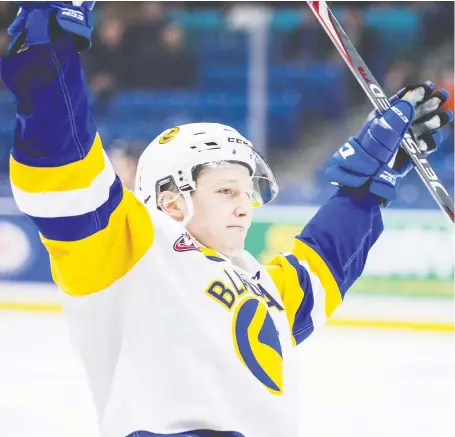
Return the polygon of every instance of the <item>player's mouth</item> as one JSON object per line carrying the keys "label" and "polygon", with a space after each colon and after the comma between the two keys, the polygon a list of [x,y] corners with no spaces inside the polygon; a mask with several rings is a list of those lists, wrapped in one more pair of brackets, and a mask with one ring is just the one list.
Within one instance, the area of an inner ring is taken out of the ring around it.
{"label": "player's mouth", "polygon": [[231,225],[227,226],[228,229],[232,229],[242,232],[246,232],[247,227],[240,225]]}

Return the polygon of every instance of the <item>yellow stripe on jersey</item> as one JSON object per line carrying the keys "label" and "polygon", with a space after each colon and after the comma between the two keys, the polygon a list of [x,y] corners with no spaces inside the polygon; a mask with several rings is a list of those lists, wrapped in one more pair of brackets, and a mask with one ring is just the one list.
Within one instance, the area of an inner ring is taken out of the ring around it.
{"label": "yellow stripe on jersey", "polygon": [[270,263],[270,264],[266,266],[266,268],[280,294],[281,298],[283,298],[284,282],[284,277],[283,272],[281,266],[281,262],[277,263],[274,262],[274,258]]}
{"label": "yellow stripe on jersey", "polygon": [[14,186],[28,193],[37,193],[61,191],[68,191],[87,188],[101,171],[105,168],[105,163],[101,140],[97,133],[93,144],[89,152],[84,159],[72,163],[57,167],[32,167],[19,163],[11,155],[10,160],[10,174],[11,180]]}
{"label": "yellow stripe on jersey", "polygon": [[[295,321],[295,317],[304,297],[304,291],[300,285],[298,275],[295,269],[287,260],[284,255],[278,255],[270,261],[266,267],[267,271],[271,276],[281,296],[291,331]],[[293,335],[292,338],[293,346],[296,346],[296,341]]]}
{"label": "yellow stripe on jersey", "polygon": [[220,253],[213,249],[205,247],[200,247],[200,250],[206,257],[211,256],[224,259],[224,258]]}
{"label": "yellow stripe on jersey", "polygon": [[41,236],[42,241],[49,252],[53,279],[64,293],[75,296],[88,295],[105,289],[129,272],[152,246],[154,238],[154,231],[150,215],[143,204],[129,191],[124,188],[124,195],[122,200],[110,217],[108,227],[82,240],[69,242],[49,240]]}
{"label": "yellow stripe on jersey", "polygon": [[292,253],[296,256],[299,261],[306,261],[308,264],[312,273],[316,275],[320,281],[326,293],[325,306],[325,311],[328,319],[335,309],[342,303],[342,297],[339,288],[332,273],[320,255],[313,249],[298,239],[295,239]]}
{"label": "yellow stripe on jersey", "polygon": [[306,330],[311,330],[325,322],[342,300],[341,294],[332,273],[324,261],[316,251],[296,238],[291,255],[280,254],[270,261],[266,267],[282,298],[290,328],[293,334],[292,339],[294,346],[304,338],[311,332]]}

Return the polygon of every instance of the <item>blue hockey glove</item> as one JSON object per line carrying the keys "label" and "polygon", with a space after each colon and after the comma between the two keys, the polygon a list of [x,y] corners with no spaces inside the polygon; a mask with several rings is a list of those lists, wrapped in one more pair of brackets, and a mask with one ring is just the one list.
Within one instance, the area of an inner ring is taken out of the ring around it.
{"label": "blue hockey glove", "polygon": [[8,33],[13,37],[8,47],[7,54],[14,54],[24,50],[29,46],[47,43],[51,41],[54,36],[63,31],[72,34],[77,48],[80,52],[89,49],[91,45],[92,22],[91,11],[95,2],[58,2],[36,1],[18,1],[16,2],[20,7],[18,13],[14,21],[8,29]]}
{"label": "blue hockey glove", "polygon": [[444,112],[439,110],[440,106],[447,100],[449,94],[444,88],[433,94],[435,86],[430,81],[416,86],[410,86],[401,90],[390,99],[392,106],[381,116],[377,111],[373,111],[356,137],[351,137],[348,142],[335,153],[326,172],[331,182],[337,185],[356,188],[365,187],[371,192],[377,195],[383,204],[387,206],[390,202],[396,198],[397,189],[401,180],[413,166],[407,154],[402,149],[397,153],[400,142],[407,129],[411,126],[419,146],[426,154],[432,153],[437,147],[442,138],[439,129],[454,119],[452,111]]}
{"label": "blue hockey glove", "polygon": [[[375,111],[370,114],[357,136],[350,138],[333,156],[330,164],[326,171],[326,175],[333,184],[345,187],[359,188],[365,186],[370,187],[374,180],[382,180],[393,188],[396,184],[392,170],[388,165],[395,157],[400,143],[404,135],[410,127],[415,116],[415,109],[413,104],[405,100],[397,100],[384,114],[380,115]],[[382,193],[374,193],[390,199],[390,194]]]}

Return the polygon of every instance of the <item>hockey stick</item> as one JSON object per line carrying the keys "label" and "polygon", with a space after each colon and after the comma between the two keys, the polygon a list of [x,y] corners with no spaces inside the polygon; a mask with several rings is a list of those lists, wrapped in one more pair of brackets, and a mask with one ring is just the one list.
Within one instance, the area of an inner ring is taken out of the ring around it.
{"label": "hockey stick", "polygon": [[[366,65],[327,5],[325,1],[306,1],[315,15],[332,41],[369,98],[378,111],[383,112],[390,107],[390,103],[384,92]],[[439,206],[452,223],[454,223],[454,208],[452,199],[424,155],[417,146],[414,136],[411,129],[405,136],[400,146],[405,150],[414,163],[416,170]]]}

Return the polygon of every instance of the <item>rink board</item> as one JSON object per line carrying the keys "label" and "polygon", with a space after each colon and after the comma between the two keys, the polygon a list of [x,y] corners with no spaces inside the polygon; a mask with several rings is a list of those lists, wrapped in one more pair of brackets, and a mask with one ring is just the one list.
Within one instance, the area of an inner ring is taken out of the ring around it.
{"label": "rink board", "polygon": [[[370,253],[363,276],[357,281],[349,292],[346,301],[336,313],[329,323],[336,326],[453,331],[454,262],[453,253],[453,231],[438,211],[385,210],[384,215],[385,231]],[[61,311],[56,290],[52,284],[48,256],[31,221],[18,212],[11,199],[0,199],[0,310],[55,312]],[[270,206],[257,211],[247,239],[247,249],[263,263],[280,251],[289,251],[294,237],[316,212],[316,208],[302,207],[280,207]]]}
{"label": "rink board", "polygon": [[[454,300],[446,298],[419,298],[404,296],[352,294],[348,293],[342,305],[337,309],[327,324],[332,326],[359,328],[400,329],[454,332]],[[55,285],[39,283],[0,282],[0,310],[7,311],[54,313],[61,313],[62,309],[59,302],[59,294]]]}
{"label": "rink board", "polygon": [[[454,272],[453,231],[439,211],[417,210],[391,210],[383,211],[385,227],[384,233],[372,249],[362,276],[352,288],[351,293],[386,294],[405,296],[454,297]],[[31,220],[20,214],[11,199],[0,199],[0,280],[42,282],[51,282],[48,257]],[[268,206],[255,212],[254,219],[246,241],[246,248],[258,259],[264,263],[273,258],[276,253],[290,250],[294,237],[318,210],[313,207],[290,207]]]}

